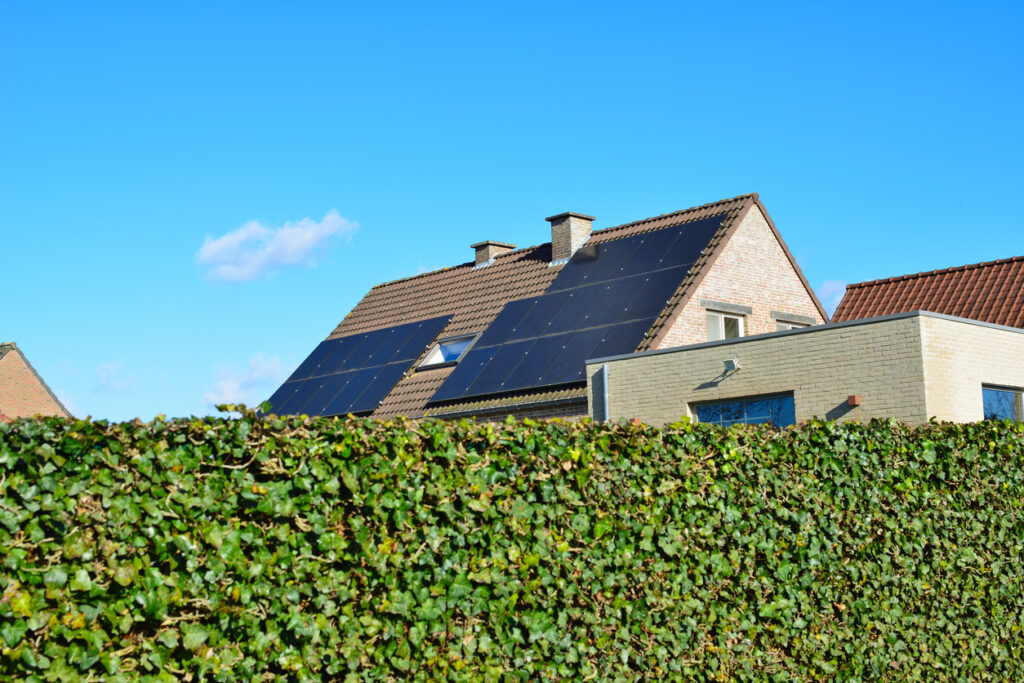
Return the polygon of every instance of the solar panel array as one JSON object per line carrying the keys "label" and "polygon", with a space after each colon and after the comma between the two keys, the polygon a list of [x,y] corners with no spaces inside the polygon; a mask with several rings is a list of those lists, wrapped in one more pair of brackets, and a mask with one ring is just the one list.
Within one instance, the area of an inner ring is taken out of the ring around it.
{"label": "solar panel array", "polygon": [[529,389],[538,389],[584,381],[586,359],[634,352],[720,226],[725,216],[721,215],[582,248],[577,251],[542,295],[509,302],[430,400],[440,402]]}
{"label": "solar panel array", "polygon": [[373,411],[394,387],[411,365],[437,337],[452,317],[443,316],[321,342],[288,379],[270,398],[271,412],[278,414],[340,415]]}

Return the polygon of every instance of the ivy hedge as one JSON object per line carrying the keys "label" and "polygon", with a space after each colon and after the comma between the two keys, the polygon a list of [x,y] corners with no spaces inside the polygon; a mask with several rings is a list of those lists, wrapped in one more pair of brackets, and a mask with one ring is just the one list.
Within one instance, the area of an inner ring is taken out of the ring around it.
{"label": "ivy hedge", "polygon": [[0,678],[30,680],[296,680],[757,679],[1020,680],[1024,663],[1024,425],[1006,422],[908,428],[896,422],[841,425],[821,421],[780,431],[767,427],[717,428],[683,422],[669,427],[552,423],[487,424],[260,417],[247,411],[238,419],[214,418],[113,424],[59,419],[18,420],[0,427]]}

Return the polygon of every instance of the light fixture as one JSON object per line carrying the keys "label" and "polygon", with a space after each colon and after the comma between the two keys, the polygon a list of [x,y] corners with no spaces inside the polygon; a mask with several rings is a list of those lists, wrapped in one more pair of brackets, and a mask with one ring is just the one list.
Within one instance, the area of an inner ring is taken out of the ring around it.
{"label": "light fixture", "polygon": [[726,372],[729,373],[733,372],[741,368],[741,366],[738,358],[732,358],[723,360],[724,367]]}

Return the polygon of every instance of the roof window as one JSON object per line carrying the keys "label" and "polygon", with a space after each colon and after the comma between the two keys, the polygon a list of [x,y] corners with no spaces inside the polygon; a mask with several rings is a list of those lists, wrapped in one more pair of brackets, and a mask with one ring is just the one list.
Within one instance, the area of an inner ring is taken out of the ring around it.
{"label": "roof window", "polygon": [[473,334],[439,340],[430,351],[419,367],[423,368],[444,366],[457,364],[479,335]]}

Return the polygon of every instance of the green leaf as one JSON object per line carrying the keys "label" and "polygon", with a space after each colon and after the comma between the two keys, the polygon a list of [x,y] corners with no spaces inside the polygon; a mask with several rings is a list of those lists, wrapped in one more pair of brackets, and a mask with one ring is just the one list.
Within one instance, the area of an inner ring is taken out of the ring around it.
{"label": "green leaf", "polygon": [[21,620],[3,623],[0,627],[0,636],[9,648],[13,648],[19,643],[27,631],[28,627],[27,623]]}
{"label": "green leaf", "polygon": [[608,517],[602,517],[596,521],[593,528],[594,532],[594,538],[599,539],[614,529],[614,523],[612,519]]}
{"label": "green leaf", "polygon": [[48,586],[57,587],[61,587],[65,585],[67,581],[67,574],[61,567],[57,566],[46,572],[43,577],[44,583]]}
{"label": "green leaf", "polygon": [[183,634],[182,645],[189,650],[194,651],[200,647],[206,641],[209,636],[209,632],[204,627],[193,624],[186,624],[181,629]]}
{"label": "green leaf", "polygon": [[71,581],[69,586],[72,590],[81,591],[89,591],[93,585],[88,571],[84,569],[80,569],[75,572],[74,578]]}

